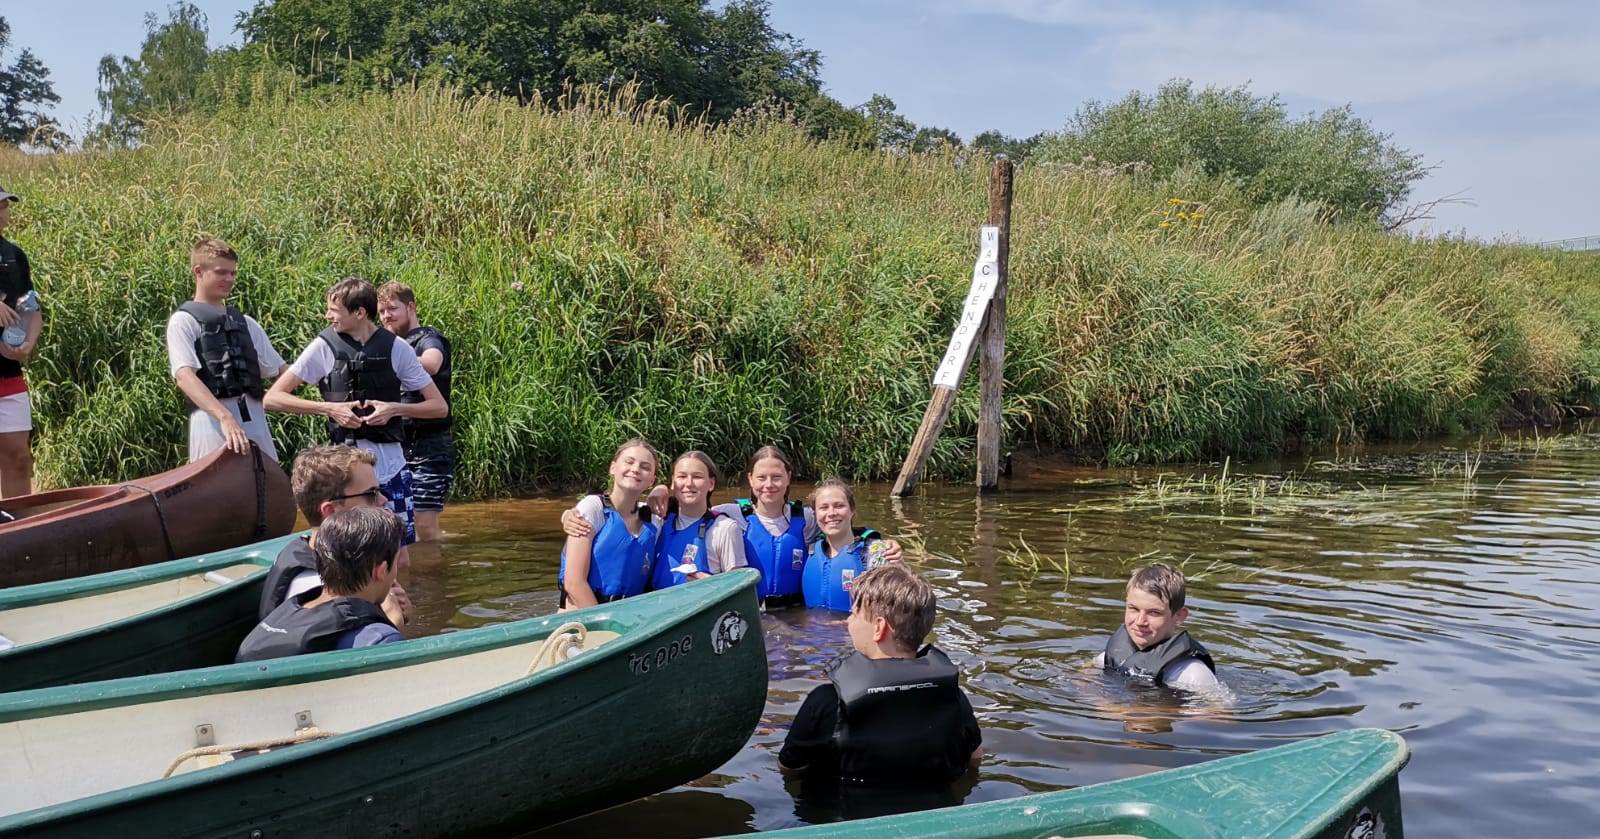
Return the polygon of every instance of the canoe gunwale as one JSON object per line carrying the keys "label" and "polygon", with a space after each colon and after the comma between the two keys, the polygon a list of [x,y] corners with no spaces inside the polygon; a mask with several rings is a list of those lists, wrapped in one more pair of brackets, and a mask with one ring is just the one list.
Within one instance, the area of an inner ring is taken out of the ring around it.
{"label": "canoe gunwale", "polygon": [[21,586],[0,588],[0,611],[29,607],[111,593],[241,564],[255,564],[265,568],[270,567],[280,549],[299,533],[236,548],[175,560],[119,570]]}
{"label": "canoe gunwale", "polygon": [[661,597],[652,596],[387,645],[146,676],[0,695],[0,724],[48,716],[157,702],[169,699],[245,691],[359,675],[541,640],[567,621],[580,620],[588,629],[613,632],[620,636],[594,650],[478,692],[423,711],[285,749],[274,750],[207,769],[141,783],[61,803],[0,816],[0,831],[39,826],[88,812],[125,806],[143,799],[177,795],[195,788],[272,772],[293,761],[312,758],[332,750],[351,749],[422,726],[473,712],[476,708],[539,689],[557,679],[609,664],[632,649],[639,640],[659,635],[683,620],[685,615],[709,611],[754,589],[758,573],[738,568],[697,584],[696,596]]}

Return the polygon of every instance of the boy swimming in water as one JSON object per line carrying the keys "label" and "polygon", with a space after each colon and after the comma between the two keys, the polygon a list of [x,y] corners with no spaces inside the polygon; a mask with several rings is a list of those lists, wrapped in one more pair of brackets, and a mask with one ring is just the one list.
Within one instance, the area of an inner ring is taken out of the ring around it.
{"label": "boy swimming in water", "polygon": [[1180,571],[1165,563],[1156,563],[1133,572],[1125,590],[1124,624],[1112,635],[1096,662],[1107,670],[1152,680],[1157,684],[1185,690],[1204,690],[1218,685],[1213,659],[1202,645],[1180,627],[1190,614],[1185,605],[1185,579]]}

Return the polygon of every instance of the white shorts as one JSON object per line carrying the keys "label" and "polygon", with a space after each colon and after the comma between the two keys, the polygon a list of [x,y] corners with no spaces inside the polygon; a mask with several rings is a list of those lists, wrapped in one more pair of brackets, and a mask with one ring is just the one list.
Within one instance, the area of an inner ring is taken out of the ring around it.
{"label": "white shorts", "polygon": [[[219,423],[204,411],[196,409],[190,412],[189,439],[189,460],[194,462],[202,459],[225,445],[225,439],[222,435]],[[248,405],[251,415],[251,422],[243,422],[240,418],[237,399],[225,399],[220,402],[243,428],[248,438],[257,443],[264,454],[275,461],[279,458],[265,418],[265,412],[258,400],[250,399]]]}
{"label": "white shorts", "polygon": [[30,395],[26,392],[0,397],[0,433],[25,432],[32,431]]}

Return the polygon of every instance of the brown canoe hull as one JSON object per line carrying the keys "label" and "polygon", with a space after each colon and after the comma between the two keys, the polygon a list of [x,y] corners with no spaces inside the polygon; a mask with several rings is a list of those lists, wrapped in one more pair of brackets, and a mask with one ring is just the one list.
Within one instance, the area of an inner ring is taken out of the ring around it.
{"label": "brown canoe hull", "polygon": [[64,489],[0,501],[0,508],[18,518],[0,525],[0,587],[32,584],[116,570],[236,547],[287,533],[294,526],[295,510],[288,477],[274,461],[254,451],[245,456],[221,450],[198,462],[125,484]]}

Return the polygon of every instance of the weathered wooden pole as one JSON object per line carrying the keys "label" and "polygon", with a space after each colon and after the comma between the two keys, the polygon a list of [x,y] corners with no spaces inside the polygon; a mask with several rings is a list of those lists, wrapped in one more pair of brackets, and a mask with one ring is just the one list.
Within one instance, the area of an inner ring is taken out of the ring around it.
{"label": "weathered wooden pole", "polygon": [[[999,258],[1003,252],[1005,230],[992,223],[999,219],[1009,226],[1012,172],[1011,162],[997,160],[991,173],[989,221],[982,229],[980,252],[965,305],[946,354],[935,377],[929,404],[892,490],[894,496],[908,496],[915,487],[953,406],[956,391],[982,335],[986,336],[985,323],[996,313],[991,296],[997,290]],[[992,434],[995,453],[991,459],[990,472],[997,473],[998,455],[998,377],[996,373],[995,385],[996,427]],[[1003,326],[998,338],[997,358],[1003,354]],[[1003,303],[997,315],[1004,318]],[[983,473],[980,452],[980,485]]]}
{"label": "weathered wooden pole", "polygon": [[980,408],[977,435],[977,486],[981,492],[994,492],[998,487],[1000,446],[1002,435],[1002,398],[1004,367],[1007,301],[1009,234],[1013,186],[1013,164],[1008,159],[996,160],[991,173],[987,225],[998,228],[997,272],[995,289],[986,313],[981,341],[980,380]]}

